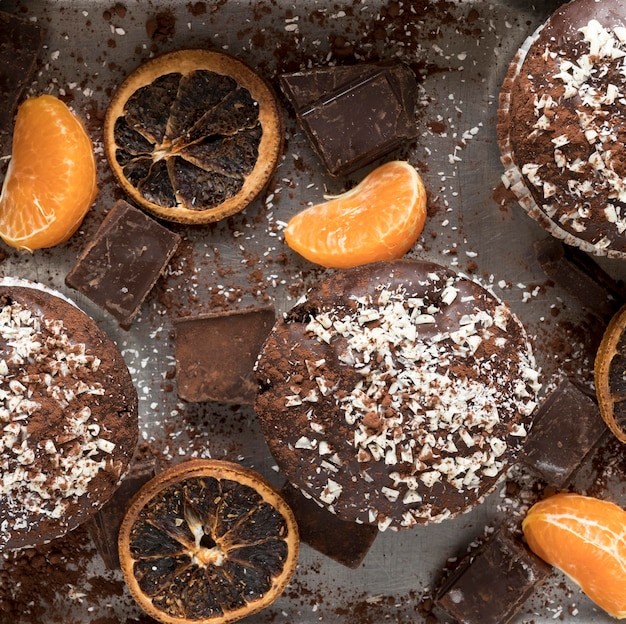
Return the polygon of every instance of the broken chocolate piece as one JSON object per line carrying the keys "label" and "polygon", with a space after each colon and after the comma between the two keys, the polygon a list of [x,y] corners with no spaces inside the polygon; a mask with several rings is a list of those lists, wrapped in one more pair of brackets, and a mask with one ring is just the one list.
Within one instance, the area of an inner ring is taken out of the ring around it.
{"label": "broken chocolate piece", "polygon": [[0,99],[2,103],[0,110],[0,155],[4,156],[10,153],[13,120],[19,100],[34,71],[37,58],[45,37],[45,30],[35,23],[4,12],[0,12]]}
{"label": "broken chocolate piece", "polygon": [[566,486],[592,448],[597,444],[607,428],[601,417],[597,403],[569,380],[565,378],[545,400],[537,411],[532,429],[524,447],[524,455],[521,461],[536,472],[549,484],[561,488]]}
{"label": "broken chocolate piece", "polygon": [[551,567],[533,553],[504,527],[500,528],[480,545],[477,550],[464,557],[443,584],[436,597],[436,606],[456,621],[466,624],[506,624],[518,611],[535,590],[551,574]]}
{"label": "broken chocolate piece", "polygon": [[109,569],[119,568],[118,540],[119,530],[128,506],[135,493],[148,481],[156,475],[157,470],[155,458],[139,461],[132,466],[128,474],[123,480],[111,499],[105,504],[87,524],[91,536],[100,555]]}
{"label": "broken chocolate piece", "polygon": [[546,275],[579,299],[584,309],[606,323],[626,301],[626,290],[623,285],[612,278],[586,253],[577,248],[564,244],[554,238],[550,237],[535,243],[535,250],[536,256]]}
{"label": "broken chocolate piece", "polygon": [[175,347],[177,390],[179,398],[190,402],[213,401],[228,403],[252,404],[256,395],[257,385],[254,373],[254,366],[261,348],[275,321],[275,312],[273,306],[258,309],[229,311],[224,313],[213,313],[176,319],[174,323],[176,332]]}
{"label": "broken chocolate piece", "polygon": [[415,76],[409,67],[403,63],[385,64],[368,63],[349,67],[326,68],[282,75],[280,79],[283,91],[294,107],[298,119],[316,151],[330,173],[335,176],[347,174],[377,159],[416,135],[415,117],[417,100]]}
{"label": "broken chocolate piece", "polygon": [[113,207],[90,242],[66,277],[64,283],[82,293],[117,319],[123,329],[128,329],[141,305],[163,271],[180,243],[180,237],[123,200],[119,200]]}
{"label": "broken chocolate piece", "polygon": [[378,530],[375,526],[344,521],[320,506],[311,499],[304,496],[299,489],[288,483],[281,490],[282,495],[294,513],[299,529],[301,541],[341,564],[353,569],[358,567],[362,562],[378,534]]}

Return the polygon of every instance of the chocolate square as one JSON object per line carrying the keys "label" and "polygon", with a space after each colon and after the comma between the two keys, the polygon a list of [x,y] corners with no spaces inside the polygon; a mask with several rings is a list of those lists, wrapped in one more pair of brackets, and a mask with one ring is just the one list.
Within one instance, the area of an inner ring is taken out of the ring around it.
{"label": "chocolate square", "polygon": [[45,37],[45,30],[35,23],[5,12],[0,12],[0,99],[3,103],[0,107],[0,145],[2,156],[10,153],[10,146],[14,115],[20,98],[34,71],[37,58]]}
{"label": "chocolate square", "polygon": [[597,444],[607,428],[600,414],[597,403],[568,379],[563,379],[538,409],[533,426],[524,447],[524,454],[520,461],[538,474],[549,484],[562,489],[569,481],[593,447]]}
{"label": "chocolate square", "polygon": [[214,401],[228,403],[253,404],[258,384],[254,372],[254,365],[263,344],[275,322],[275,311],[272,305],[263,308],[215,313],[179,318],[174,321],[177,392],[181,399],[191,402]]}
{"label": "chocolate square", "polygon": [[342,520],[303,495],[300,490],[288,483],[281,489],[281,494],[292,510],[298,524],[301,541],[341,564],[353,569],[358,567],[366,556],[378,533],[378,528],[373,525],[359,524]]}
{"label": "chocolate square", "polygon": [[371,63],[348,67],[325,68],[282,75],[280,80],[283,91],[295,109],[298,120],[327,169],[333,175],[347,174],[375,160],[416,135],[415,117],[417,98],[417,90],[414,73],[404,63],[384,64]]}
{"label": "chocolate square", "polygon": [[505,624],[510,621],[536,589],[551,574],[551,567],[530,551],[523,543],[502,527],[493,534],[474,552],[464,558],[443,584],[437,595],[435,602],[437,607],[455,620],[467,624]]}
{"label": "chocolate square", "polygon": [[180,243],[180,237],[158,223],[153,218],[120,199],[113,207],[92,239],[65,278],[67,285],[82,293],[117,319],[121,327],[127,329],[138,312],[141,305],[163,271]]}
{"label": "chocolate square", "polygon": [[145,459],[132,465],[128,475],[123,479],[120,485],[109,501],[87,522],[87,526],[98,552],[109,569],[119,568],[118,534],[124,517],[131,500],[143,485],[156,475],[157,468],[155,459]]}
{"label": "chocolate square", "polygon": [[586,253],[577,248],[565,244],[551,237],[535,242],[535,253],[538,261],[545,273],[549,277],[578,299],[584,309],[606,324],[626,301],[626,290],[623,284],[615,280],[609,275]]}

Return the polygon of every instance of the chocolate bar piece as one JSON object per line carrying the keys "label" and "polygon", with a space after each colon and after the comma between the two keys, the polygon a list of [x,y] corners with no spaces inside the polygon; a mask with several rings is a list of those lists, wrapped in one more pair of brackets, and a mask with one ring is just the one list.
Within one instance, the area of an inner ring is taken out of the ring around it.
{"label": "chocolate bar piece", "polygon": [[524,447],[524,455],[521,459],[522,463],[531,468],[549,484],[561,489],[568,483],[585,458],[607,430],[606,426],[600,414],[597,403],[569,380],[565,378],[544,401],[536,414],[533,426]]}
{"label": "chocolate bar piece", "polygon": [[579,300],[585,310],[592,314],[605,323],[609,320],[626,301],[626,290],[624,286],[609,276],[589,255],[577,248],[564,244],[552,237],[534,243],[536,256],[546,275],[556,282]]}
{"label": "chocolate bar piece", "polygon": [[263,344],[275,322],[275,311],[272,305],[263,308],[215,313],[179,318],[174,321],[177,392],[181,399],[191,402],[214,401],[227,403],[252,404],[256,394],[257,384],[254,372],[254,365]]}
{"label": "chocolate bar piece", "polygon": [[109,501],[87,522],[87,527],[99,553],[109,569],[119,568],[118,535],[123,519],[131,499],[144,484],[156,475],[157,469],[155,458],[141,460],[131,466],[129,473],[122,481],[120,485]]}
{"label": "chocolate bar piece", "polygon": [[139,310],[141,305],[163,271],[180,243],[180,237],[123,200],[119,200],[113,207],[92,239],[65,278],[65,284],[82,293],[117,319],[123,329],[127,329]]}
{"label": "chocolate bar piece", "polygon": [[10,154],[13,120],[19,100],[34,71],[37,58],[45,37],[45,30],[35,23],[5,12],[0,12],[0,99],[3,103],[0,107],[0,155]]}
{"label": "chocolate bar piece", "polygon": [[408,66],[402,63],[382,64],[366,63],[357,66],[324,68],[282,75],[280,79],[281,87],[295,110],[298,120],[327,169],[333,175],[344,175],[364,166],[416,136],[415,118],[417,101],[417,89],[414,74]]}
{"label": "chocolate bar piece", "polygon": [[360,565],[374,541],[378,533],[378,528],[373,525],[358,524],[341,520],[327,510],[322,508],[314,501],[306,497],[295,487],[287,483],[281,490],[282,495],[294,513],[298,525],[301,540],[316,550],[329,557],[341,564],[354,569]]}
{"label": "chocolate bar piece", "polygon": [[535,555],[519,540],[505,528],[501,527],[474,551],[462,559],[457,567],[445,581],[436,596],[436,607],[455,620],[464,624],[505,624],[510,621],[536,589],[551,574],[551,567]]}

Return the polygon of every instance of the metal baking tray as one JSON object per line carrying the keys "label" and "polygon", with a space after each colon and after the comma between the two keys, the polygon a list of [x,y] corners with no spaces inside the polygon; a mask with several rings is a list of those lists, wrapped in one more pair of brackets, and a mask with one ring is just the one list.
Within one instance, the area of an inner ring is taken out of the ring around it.
{"label": "metal baking tray", "polygon": [[[205,47],[227,51],[251,63],[278,88],[278,74],[312,66],[380,59],[403,59],[415,69],[420,83],[419,137],[392,156],[407,159],[422,173],[428,192],[429,212],[425,230],[409,257],[431,260],[467,272],[508,302],[530,332],[546,390],[560,373],[589,378],[601,323],[562,285],[549,280],[535,257],[534,244],[547,236],[504,189],[496,139],[497,96],[506,69],[519,45],[561,2],[528,0],[382,1],[377,0],[286,2],[279,0],[162,1],[158,0],[1,0],[0,9],[36,21],[48,31],[29,94],[50,93],[62,97],[85,121],[96,147],[100,193],[78,233],[63,246],[30,254],[4,248],[0,273],[40,281],[69,295],[116,340],[131,370],[140,398],[140,437],[145,450],[164,467],[191,457],[229,458],[261,471],[279,486],[282,482],[262,437],[252,407],[185,403],[176,398],[172,320],[180,315],[259,306],[271,300],[280,315],[326,272],[297,257],[283,244],[282,227],[292,214],[357,182],[364,172],[336,180],[326,175],[284,99],[286,138],[284,157],[267,191],[242,213],[218,224],[200,227],[171,225],[184,242],[127,332],[89,301],[64,285],[64,277],[114,201],[123,195],[102,155],[102,119],[113,90],[132,69],[155,54],[185,47]],[[286,592],[268,609],[246,620],[250,622],[426,622],[424,606],[449,559],[460,555],[473,540],[505,518],[520,517],[535,495],[532,479],[510,476],[516,487],[503,486],[472,512],[453,520],[401,532],[381,532],[358,569],[348,569],[303,544],[297,572]],[[80,549],[50,546],[44,556],[51,567],[37,579],[38,590],[4,574],[0,596],[0,622],[148,622],[125,589],[120,572],[107,569],[87,539]],[[524,607],[514,622],[612,622],[557,571]],[[622,451],[609,437],[581,473],[577,488],[626,504]],[[597,262],[616,280],[626,278],[626,263],[597,258]],[[7,554],[1,567],[13,571],[15,558]],[[7,616],[19,604],[24,612]]]}

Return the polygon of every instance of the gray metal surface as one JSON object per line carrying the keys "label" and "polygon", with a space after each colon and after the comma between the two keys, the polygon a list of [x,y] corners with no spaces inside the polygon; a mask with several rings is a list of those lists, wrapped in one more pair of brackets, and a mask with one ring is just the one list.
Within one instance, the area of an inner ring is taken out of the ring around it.
{"label": "gray metal surface", "polygon": [[[40,281],[70,295],[117,341],[132,372],[140,397],[141,438],[164,466],[192,457],[233,458],[280,482],[251,408],[209,404],[187,405],[175,398],[172,319],[178,314],[259,305],[269,298],[282,313],[324,272],[296,257],[283,243],[282,225],[295,212],[355,182],[356,178],[333,180],[325,175],[286,105],[287,137],[284,158],[267,193],[243,213],[221,224],[199,228],[171,226],[184,237],[183,247],[127,332],[99,309],[64,285],[63,278],[115,199],[123,197],[102,154],[101,120],[115,86],[135,67],[155,53],[198,45],[226,50],[246,60],[276,84],[278,72],[338,61],[337,36],[352,44],[358,58],[401,58],[420,70],[420,135],[414,145],[397,156],[408,158],[422,173],[429,195],[429,215],[421,240],[409,254],[470,272],[511,305],[531,334],[547,388],[555,372],[590,371],[588,323],[580,302],[559,285],[550,283],[534,256],[533,243],[546,235],[503,190],[495,130],[499,85],[519,43],[560,3],[516,0],[381,3],[369,0],[340,3],[322,0],[311,2],[190,2],[127,0],[121,3],[80,0],[0,0],[0,9],[35,19],[47,29],[46,45],[30,93],[60,95],[85,119],[96,146],[100,194],[79,232],[64,246],[31,254],[9,251],[0,266],[0,273]],[[472,513],[445,523],[402,532],[380,534],[360,568],[350,571],[304,545],[296,575],[287,592],[269,609],[247,620],[253,622],[420,622],[419,601],[431,591],[448,559],[456,555],[489,525],[523,511],[533,488],[522,479],[520,492],[508,497],[503,486]],[[96,556],[88,564],[79,587],[61,587],[49,621],[67,621],[61,614],[71,613],[74,621],[129,621],[141,615],[128,594],[114,595],[95,590],[97,578],[119,583],[121,574],[107,570]],[[515,622],[612,622],[556,572],[544,589],[525,606]],[[164,12],[174,17],[172,33],[150,38],[149,20]],[[626,266],[618,261],[598,261],[616,278],[626,277]],[[620,474],[610,480],[611,497],[626,501]],[[586,485],[599,478],[592,469]],[[592,490],[601,496],[604,486]]]}

